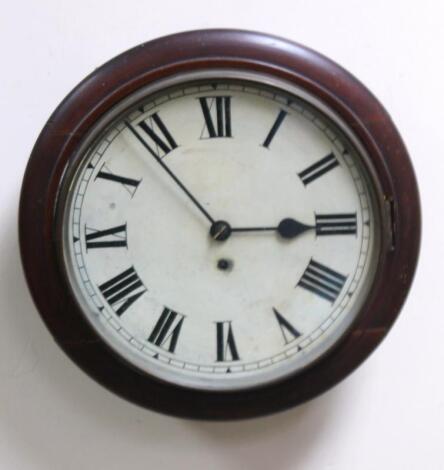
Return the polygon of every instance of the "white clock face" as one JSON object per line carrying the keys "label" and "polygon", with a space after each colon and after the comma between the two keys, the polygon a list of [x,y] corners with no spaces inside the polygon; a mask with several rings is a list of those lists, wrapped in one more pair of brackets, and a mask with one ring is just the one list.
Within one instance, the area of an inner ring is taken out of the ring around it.
{"label": "white clock face", "polygon": [[355,318],[371,286],[378,249],[377,230],[379,222],[371,180],[362,163],[364,157],[332,120],[296,95],[251,82],[215,79],[182,84],[150,95],[119,117],[84,150],[82,162],[71,178],[63,212],[64,233],[63,256],[71,288],[87,319],[111,348],[136,367],[163,380],[194,388],[226,390],[256,386],[298,371],[320,358],[336,343]]}

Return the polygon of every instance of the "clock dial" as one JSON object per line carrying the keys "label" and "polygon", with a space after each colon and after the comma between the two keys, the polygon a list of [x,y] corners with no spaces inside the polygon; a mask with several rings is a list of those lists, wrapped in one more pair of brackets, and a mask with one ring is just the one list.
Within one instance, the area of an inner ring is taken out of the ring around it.
{"label": "clock dial", "polygon": [[333,346],[354,320],[371,285],[378,247],[377,230],[379,223],[374,186],[364,163],[365,156],[335,117],[317,109],[305,95],[276,86],[266,86],[250,81],[212,79],[184,83],[150,94],[120,113],[83,151],[82,161],[71,178],[63,214],[64,231],[63,254],[72,290],[87,319],[110,346],[136,367],[169,382],[202,389],[238,389],[270,382],[308,367]]}

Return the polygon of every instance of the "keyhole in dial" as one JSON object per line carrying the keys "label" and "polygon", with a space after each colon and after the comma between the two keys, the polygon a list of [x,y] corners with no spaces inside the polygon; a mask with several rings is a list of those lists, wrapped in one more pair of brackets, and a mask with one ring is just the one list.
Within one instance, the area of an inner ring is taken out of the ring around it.
{"label": "keyhole in dial", "polygon": [[222,271],[229,271],[233,268],[233,264],[232,260],[226,259],[227,258],[222,258],[218,260],[217,264],[217,268]]}

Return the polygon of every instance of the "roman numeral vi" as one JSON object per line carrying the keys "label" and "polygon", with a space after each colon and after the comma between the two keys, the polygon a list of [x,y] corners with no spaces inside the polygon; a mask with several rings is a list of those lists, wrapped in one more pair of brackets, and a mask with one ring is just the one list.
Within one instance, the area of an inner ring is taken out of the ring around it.
{"label": "roman numeral vi", "polygon": [[235,361],[240,359],[237,349],[231,325],[232,321],[226,321],[222,322],[216,322],[217,358],[217,362],[231,361]]}

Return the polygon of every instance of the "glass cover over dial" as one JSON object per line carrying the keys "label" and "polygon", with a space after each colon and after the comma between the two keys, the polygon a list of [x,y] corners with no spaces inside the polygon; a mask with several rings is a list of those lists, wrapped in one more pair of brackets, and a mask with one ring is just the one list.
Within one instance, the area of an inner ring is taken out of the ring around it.
{"label": "glass cover over dial", "polygon": [[253,78],[210,78],[167,84],[161,89],[143,89],[109,114],[80,149],[76,164],[67,174],[61,210],[63,224],[62,257],[72,292],[88,321],[113,350],[131,364],[156,378],[185,386],[213,390],[230,390],[256,386],[296,373],[321,358],[338,341],[357,316],[371,285],[378,251],[376,191],[364,153],[350,131],[324,106],[291,85]]}

